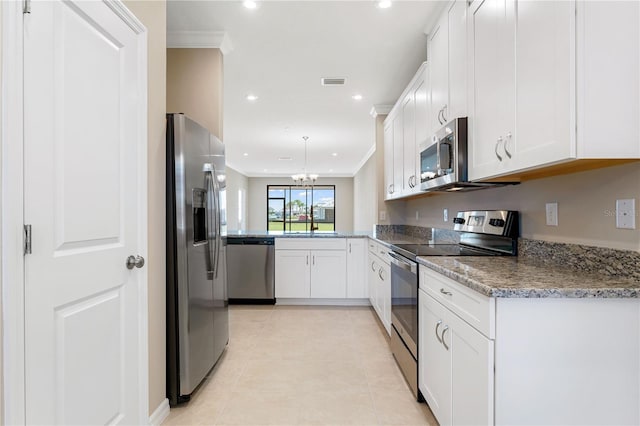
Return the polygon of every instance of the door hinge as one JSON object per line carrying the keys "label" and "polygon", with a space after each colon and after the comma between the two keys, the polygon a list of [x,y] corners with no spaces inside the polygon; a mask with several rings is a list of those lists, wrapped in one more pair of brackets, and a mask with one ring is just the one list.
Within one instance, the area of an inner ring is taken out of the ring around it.
{"label": "door hinge", "polygon": [[32,232],[31,225],[24,225],[24,254],[31,254],[32,252]]}
{"label": "door hinge", "polygon": [[23,13],[26,14],[30,14],[31,12],[31,0],[24,0]]}

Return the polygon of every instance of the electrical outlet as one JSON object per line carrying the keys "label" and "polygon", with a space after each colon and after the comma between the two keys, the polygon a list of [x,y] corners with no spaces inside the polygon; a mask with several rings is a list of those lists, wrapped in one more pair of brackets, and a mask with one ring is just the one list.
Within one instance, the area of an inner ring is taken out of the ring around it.
{"label": "electrical outlet", "polygon": [[558,226],[558,203],[547,203],[546,206],[546,225],[551,226]]}
{"label": "electrical outlet", "polygon": [[386,219],[386,211],[379,211],[379,220],[381,221],[385,221]]}
{"label": "electrical outlet", "polygon": [[444,222],[448,222],[448,209],[445,208],[443,211],[443,218]]}
{"label": "electrical outlet", "polygon": [[415,219],[418,220],[419,220],[419,210],[416,210],[415,215]]}
{"label": "electrical outlet", "polygon": [[622,229],[635,229],[635,199],[621,199],[616,201],[616,227]]}

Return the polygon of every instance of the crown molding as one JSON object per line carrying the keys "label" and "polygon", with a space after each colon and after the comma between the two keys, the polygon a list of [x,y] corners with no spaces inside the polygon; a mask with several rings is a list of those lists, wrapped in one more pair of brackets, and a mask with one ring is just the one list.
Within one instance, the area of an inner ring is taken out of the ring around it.
{"label": "crown molding", "polygon": [[167,34],[167,48],[219,48],[224,56],[233,51],[233,45],[229,36],[226,32],[222,31],[169,31]]}
{"label": "crown molding", "polygon": [[376,146],[374,143],[369,150],[365,155],[363,158],[356,167],[352,175],[354,178],[362,168],[376,151]]}
{"label": "crown molding", "polygon": [[375,118],[379,115],[385,115],[389,114],[389,113],[393,107],[393,105],[373,105],[370,111],[370,115],[374,118]]}

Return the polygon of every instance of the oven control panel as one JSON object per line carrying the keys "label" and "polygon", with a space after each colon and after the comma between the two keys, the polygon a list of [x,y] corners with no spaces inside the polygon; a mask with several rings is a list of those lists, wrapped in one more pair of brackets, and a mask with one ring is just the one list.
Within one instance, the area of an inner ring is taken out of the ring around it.
{"label": "oven control panel", "polygon": [[454,230],[464,232],[480,233],[515,238],[519,236],[519,217],[517,211],[501,210],[488,210],[484,211],[460,211],[453,220],[454,226]]}

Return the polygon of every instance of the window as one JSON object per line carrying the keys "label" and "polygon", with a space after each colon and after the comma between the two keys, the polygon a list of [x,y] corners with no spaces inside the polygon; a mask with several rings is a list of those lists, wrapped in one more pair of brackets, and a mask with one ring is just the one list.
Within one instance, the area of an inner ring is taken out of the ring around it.
{"label": "window", "polygon": [[335,231],[335,185],[322,185],[311,187],[302,187],[290,185],[268,185],[267,190],[267,222],[269,231],[295,231],[308,232],[312,230],[323,231]]}

